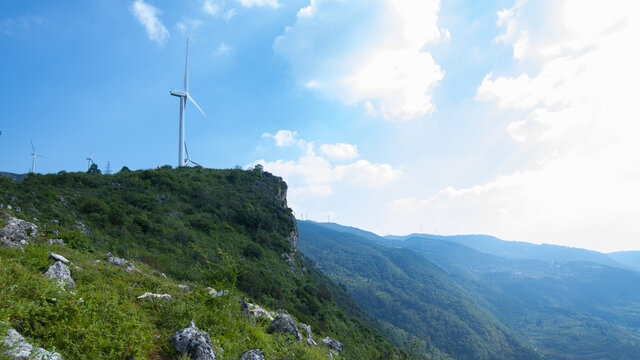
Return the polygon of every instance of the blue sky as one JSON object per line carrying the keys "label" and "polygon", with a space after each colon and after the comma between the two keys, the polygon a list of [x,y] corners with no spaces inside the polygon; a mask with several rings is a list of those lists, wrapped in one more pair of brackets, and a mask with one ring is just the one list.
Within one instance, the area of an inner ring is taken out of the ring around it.
{"label": "blue sky", "polygon": [[23,173],[31,168],[31,137],[38,153],[47,157],[36,161],[36,172],[85,171],[90,153],[103,171],[109,161],[112,170],[150,168],[177,163],[178,99],[169,95],[169,89],[181,89],[186,38],[190,38],[190,92],[208,116],[204,117],[188,104],[186,115],[186,139],[192,159],[208,167],[223,168],[263,164],[267,170],[283,177],[290,184],[289,201],[297,216],[320,221],[332,220],[382,233],[434,232],[442,234],[485,233],[512,240],[553,243],[607,251],[637,249],[639,207],[638,114],[631,97],[638,78],[638,55],[632,44],[638,33],[637,5],[622,0],[609,2],[565,0],[510,1],[294,0],[191,0],[183,1],[139,0],[97,0],[57,3],[49,1],[3,2],[0,6],[0,46],[3,84],[0,99],[0,170]]}

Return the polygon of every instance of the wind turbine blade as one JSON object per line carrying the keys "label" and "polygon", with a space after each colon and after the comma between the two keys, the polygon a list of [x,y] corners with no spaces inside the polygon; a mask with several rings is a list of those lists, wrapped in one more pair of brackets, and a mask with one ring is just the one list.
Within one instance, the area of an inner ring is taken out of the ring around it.
{"label": "wind turbine blade", "polygon": [[190,159],[188,161],[198,166],[203,167],[202,165]]}
{"label": "wind turbine blade", "polygon": [[186,155],[188,162],[190,159],[190,157],[188,152],[188,148],[185,140],[185,149]]}
{"label": "wind turbine blade", "polygon": [[46,156],[38,154],[36,154],[36,156],[46,159],[48,159]]}
{"label": "wind turbine blade", "polygon": [[199,106],[196,102],[191,96],[192,95],[187,94],[187,98],[192,102],[203,115],[203,116],[207,116],[206,115],[204,112]]}
{"label": "wind turbine blade", "polygon": [[188,52],[189,40],[187,37],[186,52],[185,69],[184,82],[184,86],[185,92],[188,92]]}
{"label": "wind turbine blade", "polygon": [[32,140],[30,137],[30,142],[32,147],[33,153],[36,153],[35,148],[33,144]]}

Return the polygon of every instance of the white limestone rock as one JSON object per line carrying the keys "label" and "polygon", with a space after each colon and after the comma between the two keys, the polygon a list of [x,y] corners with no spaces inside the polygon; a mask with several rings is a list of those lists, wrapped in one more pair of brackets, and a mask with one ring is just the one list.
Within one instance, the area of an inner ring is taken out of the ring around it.
{"label": "white limestone rock", "polygon": [[207,333],[203,331],[199,331],[192,320],[187,327],[177,332],[170,337],[170,340],[176,351],[185,355],[194,360],[216,360],[216,356],[212,348],[212,344]]}
{"label": "white limestone rock", "polygon": [[41,348],[35,348],[25,340],[23,336],[13,329],[9,329],[7,333],[0,341],[8,350],[0,354],[0,358],[17,359],[53,360],[63,360],[62,356],[59,353],[51,352]]}
{"label": "white limestone rock", "polygon": [[168,294],[157,294],[149,292],[147,292],[137,298],[138,299],[140,300],[145,299],[156,299],[161,300],[168,301],[172,300],[172,297]]}
{"label": "white limestone rock", "polygon": [[70,268],[60,261],[56,261],[45,273],[45,275],[52,279],[56,280],[62,286],[68,286],[71,288],[75,288],[75,282],[71,277]]}

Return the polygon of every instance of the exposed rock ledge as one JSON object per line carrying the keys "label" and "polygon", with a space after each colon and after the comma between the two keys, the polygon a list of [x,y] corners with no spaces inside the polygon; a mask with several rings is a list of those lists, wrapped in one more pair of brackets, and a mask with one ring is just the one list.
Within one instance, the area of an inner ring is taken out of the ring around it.
{"label": "exposed rock ledge", "polygon": [[25,340],[23,336],[13,329],[9,329],[5,337],[1,338],[0,343],[10,349],[0,354],[0,358],[17,359],[53,360],[63,360],[62,356],[57,353],[48,351],[41,348],[35,348]]}

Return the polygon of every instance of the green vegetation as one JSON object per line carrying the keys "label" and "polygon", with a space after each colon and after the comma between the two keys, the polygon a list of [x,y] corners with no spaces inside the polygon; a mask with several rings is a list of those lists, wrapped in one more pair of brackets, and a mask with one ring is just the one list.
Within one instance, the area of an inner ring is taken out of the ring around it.
{"label": "green vegetation", "polygon": [[[409,348],[415,352],[419,346],[423,356],[429,356],[436,359],[446,358],[447,354],[457,359],[540,359],[539,355],[521,339],[473,301],[472,296],[437,266],[408,250],[387,247],[350,233],[334,231],[312,222],[299,222],[300,248],[316,262],[318,266],[336,281],[344,285],[366,311],[386,324],[386,331],[399,343],[409,341]],[[424,341],[416,343],[414,336]]]}
{"label": "green vegetation", "polygon": [[[241,314],[238,302],[241,297],[271,309],[284,309],[299,321],[310,325],[317,337],[331,336],[345,343],[342,359],[380,359],[409,358],[406,353],[389,344],[344,289],[336,285],[293,249],[288,239],[295,233],[296,224],[285,198],[287,186],[281,179],[257,168],[251,171],[164,167],[156,170],[132,171],[125,168],[113,175],[62,172],[50,175],[31,174],[18,184],[0,176],[0,203],[11,205],[16,216],[36,223],[47,238],[62,238],[67,247],[55,246],[56,250],[81,268],[71,270],[78,287],[70,292],[62,291],[42,274],[51,263],[46,256],[53,245],[31,245],[23,251],[12,249],[0,249],[0,320],[10,324],[37,345],[60,352],[67,358],[170,358],[175,356],[168,344],[168,337],[194,319],[198,327],[209,332],[214,343],[225,351],[222,359],[236,359],[243,350],[260,347],[270,359],[307,359],[326,358],[326,348],[309,348],[280,335],[266,335],[264,322],[252,326]],[[143,273],[131,274],[102,260],[107,251],[134,262]],[[170,302],[140,301],[136,299],[146,291],[171,294],[175,300]],[[229,290],[229,295],[214,299],[203,289],[207,286]],[[178,282],[192,284],[193,291],[184,293],[177,287]],[[167,273],[168,279],[153,274]]]}

